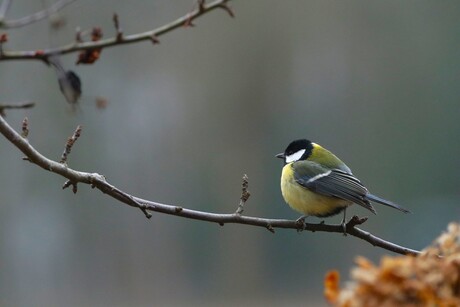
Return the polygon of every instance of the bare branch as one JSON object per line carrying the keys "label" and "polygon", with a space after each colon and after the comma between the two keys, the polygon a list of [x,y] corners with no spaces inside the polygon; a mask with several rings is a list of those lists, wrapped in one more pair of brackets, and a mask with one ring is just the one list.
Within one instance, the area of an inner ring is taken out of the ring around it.
{"label": "bare branch", "polygon": [[[148,218],[147,211],[152,211],[198,220],[212,222],[222,225],[229,223],[242,224],[263,227],[274,233],[274,228],[299,229],[299,224],[296,220],[273,219],[245,216],[236,213],[224,214],[213,213],[193,210],[173,205],[169,205],[151,201],[130,195],[107,182],[104,176],[96,173],[90,173],[73,170],[65,165],[49,159],[42,155],[14,130],[9,125],[4,118],[0,116],[0,133],[21,151],[26,155],[28,161],[37,165],[46,170],[60,175],[68,179],[63,188],[73,185],[75,188],[77,183],[83,183],[88,184],[94,187],[125,204],[142,210]],[[366,218],[353,217],[346,225],[346,232],[351,235],[362,239],[374,245],[396,253],[415,255],[421,253],[415,250],[400,246],[384,240],[354,226],[365,223]],[[314,232],[316,231],[333,232],[343,234],[343,230],[342,225],[330,225],[322,223],[316,224],[312,224],[306,223],[303,229]]]}
{"label": "bare branch", "polygon": [[11,104],[13,103],[8,103],[0,104],[0,116],[4,116],[5,114],[4,115],[5,110],[10,109],[24,109],[31,108],[35,106],[35,102],[28,101],[26,102],[17,103]]}
{"label": "bare branch", "polygon": [[7,12],[8,11],[11,4],[11,0],[3,0],[3,1],[0,7],[0,28],[1,26],[2,25]]}
{"label": "bare branch", "polygon": [[150,41],[154,43],[158,43],[158,37],[163,35],[183,26],[197,18],[216,9],[223,8],[228,12],[226,4],[229,0],[217,0],[208,4],[204,4],[195,10],[172,22],[152,30],[136,34],[120,36],[118,33],[113,37],[101,40],[85,42],[76,41],[57,48],[51,49],[24,51],[3,51],[0,55],[0,61],[11,60],[42,60],[46,62],[48,57],[54,54],[66,54],[84,50],[95,49],[101,49],[119,45],[136,43],[142,41]]}
{"label": "bare branch", "polygon": [[[43,10],[39,11],[27,16],[16,19],[9,20],[1,18],[1,17],[5,17],[0,15],[0,23],[0,28],[16,28],[25,26],[44,19],[53,14],[56,13],[76,0],[59,0],[47,8]],[[8,8],[10,0],[4,0],[0,9],[2,9],[6,1],[7,2],[6,7],[5,13]]]}

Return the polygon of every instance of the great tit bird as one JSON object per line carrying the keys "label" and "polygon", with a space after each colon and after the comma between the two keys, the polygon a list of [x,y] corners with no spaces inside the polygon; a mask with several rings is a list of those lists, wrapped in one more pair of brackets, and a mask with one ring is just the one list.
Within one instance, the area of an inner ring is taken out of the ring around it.
{"label": "great tit bird", "polygon": [[284,200],[293,209],[304,215],[297,220],[303,224],[306,216],[327,217],[344,212],[342,223],[345,233],[345,218],[346,208],[355,203],[377,214],[371,202],[379,203],[399,210],[405,213],[409,211],[392,202],[371,194],[368,190],[352,173],[349,167],[331,152],[317,144],[305,139],[300,139],[290,143],[283,153],[277,154],[276,157],[284,160],[281,178],[281,189]]}

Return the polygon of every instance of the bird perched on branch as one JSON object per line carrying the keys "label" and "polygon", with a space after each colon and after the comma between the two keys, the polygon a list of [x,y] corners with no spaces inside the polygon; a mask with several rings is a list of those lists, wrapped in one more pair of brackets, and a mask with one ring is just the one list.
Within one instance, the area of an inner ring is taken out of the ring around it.
{"label": "bird perched on branch", "polygon": [[276,157],[283,159],[285,164],[282,170],[281,183],[281,190],[284,199],[291,208],[303,214],[298,220],[303,226],[306,216],[328,217],[344,211],[342,225],[345,234],[346,211],[347,207],[355,203],[377,214],[371,202],[379,203],[399,210],[405,213],[409,211],[392,202],[371,194],[368,190],[352,173],[349,167],[332,153],[321,146],[306,139],[300,139],[290,143],[283,153],[277,154]]}

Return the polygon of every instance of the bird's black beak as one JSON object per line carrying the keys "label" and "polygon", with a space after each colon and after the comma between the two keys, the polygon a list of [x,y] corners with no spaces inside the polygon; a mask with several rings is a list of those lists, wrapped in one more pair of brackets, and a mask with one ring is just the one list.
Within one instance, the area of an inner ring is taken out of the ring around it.
{"label": "bird's black beak", "polygon": [[277,158],[284,159],[285,158],[285,154],[284,153],[280,153],[274,156]]}

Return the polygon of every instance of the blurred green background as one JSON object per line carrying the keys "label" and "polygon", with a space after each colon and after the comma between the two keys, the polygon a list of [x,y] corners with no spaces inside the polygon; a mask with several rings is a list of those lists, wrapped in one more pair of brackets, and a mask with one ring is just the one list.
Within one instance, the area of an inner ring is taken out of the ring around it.
{"label": "blurred green background", "polygon": [[[281,162],[273,157],[293,139],[306,137],[336,152],[374,193],[403,205],[414,213],[409,216],[377,205],[378,214],[361,227],[395,243],[422,250],[459,215],[460,117],[460,1],[230,1],[237,17],[232,20],[223,10],[213,12],[195,21],[196,27],[180,29],[160,38],[161,44],[142,43],[103,50],[100,60],[95,65],[74,67],[76,53],[62,57],[63,63],[81,76],[84,93],[80,110],[73,115],[59,90],[54,70],[37,61],[0,62],[0,101],[35,100],[38,104],[34,109],[8,112],[7,121],[18,130],[24,116],[30,117],[30,142],[48,158],[59,159],[67,138],[80,123],[84,130],[69,158],[69,167],[104,174],[112,184],[136,196],[199,210],[227,213],[237,209],[242,174],[249,174],[251,196],[244,213],[253,216],[293,219],[299,217],[283,202],[279,189]],[[334,234],[279,230],[273,235],[265,229],[242,225],[218,225],[158,214],[148,221],[140,211],[124,205],[83,184],[76,195],[61,189],[64,179],[21,160],[22,154],[2,137],[0,172],[0,305],[6,306],[325,306],[322,294],[324,273],[337,268],[346,280],[355,257],[360,254],[376,261],[387,252],[358,239]],[[68,24],[58,32],[50,31],[48,21],[10,31],[6,50],[38,49],[73,41],[75,28],[102,27],[106,37],[113,36],[112,13],[117,12],[126,35],[152,29],[180,17],[194,7],[194,1],[99,1],[79,0],[60,13]],[[41,2],[14,1],[9,17],[20,17],[42,8]],[[94,105],[95,96],[104,96],[110,101],[106,110],[97,110]],[[352,207],[349,214],[369,215],[364,209]],[[337,224],[342,217],[336,216],[326,221]]]}

